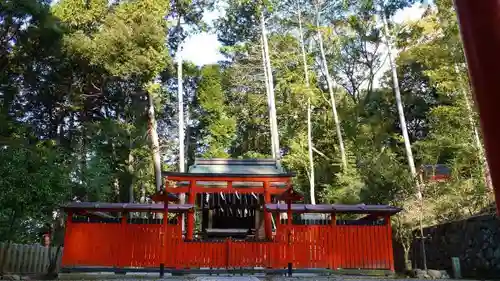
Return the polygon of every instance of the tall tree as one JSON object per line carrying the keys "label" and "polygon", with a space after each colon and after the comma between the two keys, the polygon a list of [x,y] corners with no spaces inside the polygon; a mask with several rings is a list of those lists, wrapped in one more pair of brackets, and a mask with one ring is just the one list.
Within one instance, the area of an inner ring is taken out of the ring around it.
{"label": "tall tree", "polygon": [[[315,199],[316,190],[315,192],[314,161],[313,149],[312,130],[312,121],[311,117],[312,113],[312,107],[311,98],[309,95],[307,102],[307,132],[308,146],[309,168],[309,184],[310,190],[311,204],[315,204],[316,200]],[[309,72],[305,47],[302,24],[302,13],[300,4],[297,0],[297,15],[299,26],[299,41],[301,49],[302,59],[304,70],[304,75],[306,86],[310,91],[310,85]]]}
{"label": "tall tree", "polygon": [[226,46],[235,46],[250,42],[254,42],[259,38],[261,39],[262,57],[264,68],[264,82],[266,86],[266,93],[268,93],[268,99],[272,153],[275,159],[279,159],[281,151],[279,142],[278,121],[277,122],[275,95],[274,91],[275,83],[273,77],[273,72],[268,40],[268,31],[266,25],[269,15],[272,11],[271,7],[272,3],[267,1],[260,1],[256,2],[245,0],[229,0],[227,4],[226,15],[218,21],[219,40],[223,42]]}
{"label": "tall tree", "polygon": [[[415,164],[410,141],[407,128],[405,115],[401,97],[400,89],[397,74],[397,69],[393,55],[393,51],[392,42],[390,35],[387,21],[387,17],[384,6],[381,6],[381,16],[383,24],[384,30],[384,36],[386,43],[391,71],[394,91],[396,99],[396,104],[398,112],[401,131],[403,136],[407,159],[409,168],[412,175],[416,180],[417,174]],[[421,192],[417,191],[418,196],[421,197]]]}
{"label": "tall tree", "polygon": [[266,20],[264,10],[265,12],[266,6],[263,4],[261,8],[260,18],[261,26],[262,45],[263,51],[263,60],[265,63],[265,76],[267,81],[269,92],[269,98],[268,96],[269,103],[271,131],[272,142],[274,154],[273,157],[278,160],[281,158],[281,154],[279,142],[279,137],[277,120],[276,113],[275,96],[274,87],[273,70],[272,72],[269,50],[267,31],[265,20]]}
{"label": "tall tree", "polygon": [[322,72],[324,73],[329,92],[332,111],[336,129],[338,141],[342,164],[344,169],[347,169],[347,158],[342,134],[342,130],[340,121],[337,110],[337,106],[334,93],[335,83],[330,74],[324,48],[322,30],[321,21],[322,7],[325,3],[321,0],[315,0],[316,18],[316,28],[321,58]]}

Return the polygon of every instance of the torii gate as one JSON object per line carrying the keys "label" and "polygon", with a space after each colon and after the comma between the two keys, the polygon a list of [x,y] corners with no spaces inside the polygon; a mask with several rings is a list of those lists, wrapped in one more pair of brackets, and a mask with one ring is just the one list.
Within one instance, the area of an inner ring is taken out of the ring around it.
{"label": "torii gate", "polygon": [[489,165],[492,181],[494,188],[497,210],[497,214],[500,214],[500,100],[500,0],[454,0],[467,63],[469,75],[479,113],[481,126],[483,134],[487,160]]}

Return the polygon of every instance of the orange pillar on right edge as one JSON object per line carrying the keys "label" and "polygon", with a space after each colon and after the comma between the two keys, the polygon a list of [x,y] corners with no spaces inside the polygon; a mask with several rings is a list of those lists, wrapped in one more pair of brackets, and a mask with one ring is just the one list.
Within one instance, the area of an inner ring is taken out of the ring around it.
{"label": "orange pillar on right edge", "polygon": [[472,87],[479,113],[486,152],[486,155],[490,170],[493,185],[495,189],[495,197],[497,208],[497,213],[500,214],[500,0],[455,0],[455,5],[465,52]]}

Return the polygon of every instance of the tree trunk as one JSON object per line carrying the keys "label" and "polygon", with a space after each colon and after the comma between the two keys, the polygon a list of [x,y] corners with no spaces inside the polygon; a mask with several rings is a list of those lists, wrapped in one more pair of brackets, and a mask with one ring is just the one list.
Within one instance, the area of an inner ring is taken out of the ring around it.
{"label": "tree trunk", "polygon": [[53,257],[51,253],[52,247],[49,248],[49,265],[47,269],[46,278],[49,279],[56,279],[58,276],[58,270],[57,272],[58,266],[58,261],[62,251],[62,245],[58,245],[55,255]]}
{"label": "tree trunk", "polygon": [[344,170],[347,168],[347,162],[345,149],[341,130],[341,126],[337,111],[335,98],[334,95],[334,82],[329,73],[328,66],[324,50],[322,35],[320,30],[319,11],[319,7],[317,7],[316,23],[317,33],[319,41],[320,50],[322,62],[322,67],[323,67],[327,82],[332,107],[332,111],[339,143],[339,147],[341,155],[341,159]]}
{"label": "tree trunk", "polygon": [[[312,97],[308,96],[307,111],[307,129],[308,139],[307,137],[308,145],[309,169],[310,170],[309,175],[310,192],[310,196],[311,204],[315,204],[315,184],[314,161],[313,150],[312,131],[311,111],[312,112],[311,98]],[[306,87],[310,89],[309,75],[303,36],[302,23],[301,14],[301,10],[300,5],[297,5],[298,18],[299,24],[299,36],[303,62],[304,72]],[[307,94],[310,95],[310,92]]]}
{"label": "tree trunk", "polygon": [[423,181],[418,179],[416,170],[406,123],[399,85],[396,64],[392,52],[392,43],[389,37],[389,32],[387,19],[382,5],[381,14],[383,23],[385,43],[388,49],[388,56],[391,69],[393,84],[395,95],[397,108],[399,116],[400,124],[403,136],[408,163],[412,178],[416,186],[415,194],[419,202],[419,227],[421,238],[421,245],[423,261],[424,270],[427,270],[427,266],[425,250],[425,240],[423,237],[423,214],[424,206],[422,190]]}
{"label": "tree trunk", "polygon": [[[133,190],[134,182],[134,169],[133,162],[134,160],[132,152],[131,141],[130,142],[130,146],[129,148],[127,168],[129,174],[128,191],[128,197],[129,197],[128,201],[129,203],[133,203],[134,201],[134,194]],[[153,159],[154,157],[154,151],[152,148],[153,152]]]}
{"label": "tree trunk", "polygon": [[183,92],[183,83],[182,56],[179,49],[177,66],[178,92],[178,125],[179,137],[178,135],[179,141],[179,172],[185,172],[185,153],[184,151],[185,147],[184,143],[185,137],[184,127],[185,129],[184,118]]}
{"label": "tree trunk", "polygon": [[141,182],[140,191],[140,197],[139,201],[141,204],[145,204],[146,202],[146,190],[145,186],[143,182]]}
{"label": "tree trunk", "polygon": [[411,262],[409,257],[410,247],[408,246],[404,246],[403,244],[404,257],[405,269],[408,271],[412,269],[411,266]]}
{"label": "tree trunk", "polygon": [[160,191],[163,185],[162,182],[161,159],[159,145],[159,140],[157,132],[157,125],[155,115],[154,102],[152,94],[148,93],[149,106],[148,109],[149,129],[149,133],[151,141],[151,148],[153,156],[154,167],[155,173],[155,179],[156,191]]}
{"label": "tree trunk", "polygon": [[[178,127],[179,149],[179,172],[185,172],[185,146],[184,142],[185,138],[184,125],[185,127],[184,120],[184,116],[183,93],[183,71],[182,67],[183,62],[181,53],[181,49],[179,47],[178,54],[177,70],[178,88]],[[180,204],[185,204],[185,194],[183,193],[179,194],[179,198]],[[184,232],[185,228],[185,216],[183,213],[181,220],[182,220],[181,224],[182,232]]]}
{"label": "tree trunk", "polygon": [[274,84],[269,51],[267,37],[267,31],[265,26],[264,11],[262,8],[261,13],[261,29],[264,48],[264,54],[266,59],[265,61],[266,65],[269,89],[269,96],[270,110],[272,118],[272,122],[273,127],[271,131],[271,135],[274,140],[274,150],[276,155],[275,159],[279,160],[281,158],[280,151],[279,139],[277,119],[276,112],[275,101],[274,88]]}
{"label": "tree trunk", "polygon": [[[388,49],[388,56],[391,69],[393,84],[395,95],[400,124],[404,141],[408,164],[410,169],[411,174],[415,180],[417,175],[417,174],[414,162],[413,153],[412,155],[411,145],[408,133],[407,128],[403,105],[402,103],[400,90],[398,81],[396,64],[392,54],[392,44],[389,38],[389,33],[387,21],[386,16],[382,8],[381,16],[383,21],[384,33],[385,42]],[[417,193],[421,193],[418,190]]]}
{"label": "tree trunk", "polygon": [[271,145],[272,159],[276,159],[275,143],[273,142],[275,141],[273,137],[272,132],[274,129],[274,124],[272,115],[271,110],[271,101],[268,76],[266,58],[264,48],[264,43],[263,36],[261,36],[261,42],[262,46],[261,47],[262,53],[263,69],[265,78],[265,82],[266,94],[268,101],[268,108],[270,125],[271,139]]}

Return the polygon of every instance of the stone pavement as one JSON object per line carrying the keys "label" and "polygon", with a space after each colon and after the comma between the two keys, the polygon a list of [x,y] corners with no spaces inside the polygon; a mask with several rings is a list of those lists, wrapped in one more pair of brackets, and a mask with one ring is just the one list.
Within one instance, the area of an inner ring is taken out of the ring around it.
{"label": "stone pavement", "polygon": [[276,276],[255,275],[239,276],[184,276],[180,277],[168,276],[162,279],[158,279],[157,274],[133,274],[125,276],[119,276],[111,274],[74,274],[66,275],[60,276],[59,280],[95,280],[124,281],[154,280],[171,281],[397,281],[427,281],[430,279],[412,279],[408,278],[364,276],[348,276],[342,275],[320,276],[309,274],[297,274],[292,277]]}

